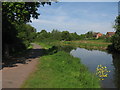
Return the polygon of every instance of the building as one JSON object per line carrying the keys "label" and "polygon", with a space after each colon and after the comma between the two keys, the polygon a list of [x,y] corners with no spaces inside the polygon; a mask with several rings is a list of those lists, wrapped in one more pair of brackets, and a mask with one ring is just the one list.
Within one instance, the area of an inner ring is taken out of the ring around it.
{"label": "building", "polygon": [[114,35],[116,33],[114,32],[107,32],[106,35],[108,37],[110,37]]}
{"label": "building", "polygon": [[103,35],[102,33],[94,33],[94,34],[93,38],[94,37],[97,39]]}

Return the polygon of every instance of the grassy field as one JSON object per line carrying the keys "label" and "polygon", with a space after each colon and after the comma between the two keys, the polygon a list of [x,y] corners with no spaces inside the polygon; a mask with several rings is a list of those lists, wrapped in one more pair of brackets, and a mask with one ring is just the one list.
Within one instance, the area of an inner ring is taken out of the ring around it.
{"label": "grassy field", "polygon": [[107,49],[108,45],[112,44],[107,42],[106,42],[103,40],[79,40],[77,41],[52,41],[42,42],[38,43],[44,48],[47,49],[52,47],[53,46],[63,46],[67,45],[77,47],[88,49],[92,50],[92,49],[96,50],[100,50],[105,51]]}
{"label": "grassy field", "polygon": [[100,88],[100,86],[98,78],[96,78],[96,76],[90,73],[86,67],[82,64],[81,64],[79,59],[72,56],[68,53],[61,51],[56,53],[52,55],[50,55],[44,56],[40,58],[39,63],[37,67],[37,70],[31,75],[30,76],[28,80],[26,81],[22,87],[23,88]]}

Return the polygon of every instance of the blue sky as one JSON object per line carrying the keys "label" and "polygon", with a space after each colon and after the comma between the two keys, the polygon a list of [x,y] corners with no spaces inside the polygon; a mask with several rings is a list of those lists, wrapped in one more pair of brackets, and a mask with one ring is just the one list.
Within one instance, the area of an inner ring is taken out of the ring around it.
{"label": "blue sky", "polygon": [[118,3],[116,2],[60,2],[56,3],[52,3],[52,6],[46,5],[43,7],[41,6],[38,11],[41,15],[40,14],[39,19],[32,19],[32,21],[31,25],[35,27],[39,33],[42,29],[44,29],[50,32],[51,31],[54,29],[57,29],[61,31],[65,31],[66,30],[72,33],[73,32],[77,32],[78,34],[82,34],[92,30],[92,31],[104,33],[105,35],[105,33],[110,31],[114,31],[113,27],[115,18],[118,14]]}

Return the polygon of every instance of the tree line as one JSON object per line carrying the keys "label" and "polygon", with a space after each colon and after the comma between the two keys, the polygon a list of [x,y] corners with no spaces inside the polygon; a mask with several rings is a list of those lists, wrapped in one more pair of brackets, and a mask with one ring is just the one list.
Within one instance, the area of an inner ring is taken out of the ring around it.
{"label": "tree line", "polygon": [[111,48],[115,51],[120,52],[120,16],[119,14],[117,18],[116,16],[115,22],[115,26],[114,27],[116,31],[115,34],[112,39],[112,43]]}
{"label": "tree line", "polygon": [[79,40],[80,37],[79,36],[76,32],[72,33],[70,33],[67,31],[62,31],[62,32],[58,30],[53,29],[51,32],[47,32],[46,30],[41,30],[41,32],[37,32],[36,35],[36,41],[40,41],[38,42],[48,39],[54,40],[65,41],[78,40]]}

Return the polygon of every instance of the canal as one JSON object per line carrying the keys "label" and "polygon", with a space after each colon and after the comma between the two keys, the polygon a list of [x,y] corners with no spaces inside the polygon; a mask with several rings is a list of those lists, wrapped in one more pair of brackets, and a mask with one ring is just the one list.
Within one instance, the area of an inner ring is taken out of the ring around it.
{"label": "canal", "polygon": [[108,72],[108,77],[101,81],[101,87],[106,88],[120,88],[120,54],[109,54],[109,53],[97,50],[89,50],[82,48],[75,48],[77,49],[73,49],[70,53],[72,55],[75,57],[76,57],[80,58],[82,63],[87,67],[88,67],[89,71],[93,72],[91,73],[96,73],[96,69],[98,65],[106,66],[108,70],[110,70],[109,74]]}

